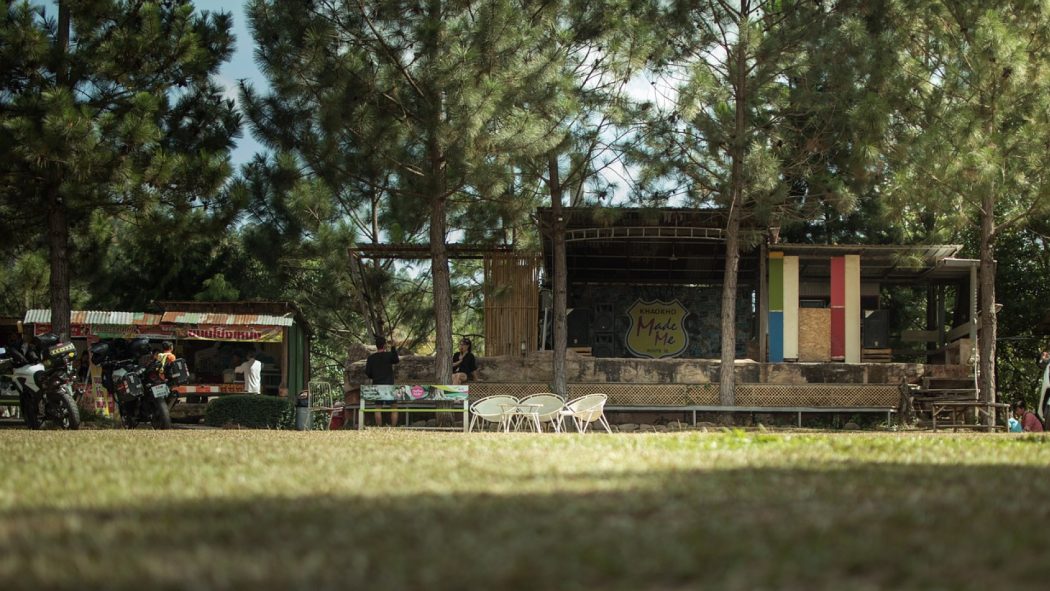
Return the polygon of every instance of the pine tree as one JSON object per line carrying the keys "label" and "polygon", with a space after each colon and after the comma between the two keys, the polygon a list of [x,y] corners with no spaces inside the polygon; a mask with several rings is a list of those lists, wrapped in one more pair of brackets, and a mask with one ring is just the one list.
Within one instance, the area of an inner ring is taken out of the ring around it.
{"label": "pine tree", "polygon": [[568,284],[566,250],[566,221],[563,208],[567,194],[569,208],[585,205],[586,189],[600,198],[613,190],[606,174],[610,167],[625,165],[623,143],[632,137],[632,104],[627,87],[633,76],[644,67],[653,45],[661,41],[652,26],[657,16],[654,6],[639,6],[636,2],[610,2],[598,4],[585,2],[569,3],[551,42],[562,54],[563,80],[545,112],[551,120],[552,135],[559,139],[558,145],[527,169],[546,185],[551,207],[551,225],[540,229],[551,242],[553,269],[551,280],[552,304],[553,392],[565,396],[568,390],[566,373]]}
{"label": "pine tree", "polygon": [[[735,404],[736,315],[739,260],[742,250],[755,245],[762,239],[762,227],[815,216],[828,205],[848,211],[857,192],[843,177],[870,168],[875,155],[868,147],[883,137],[878,126],[885,117],[885,108],[856,109],[870,105],[872,91],[858,82],[869,72],[846,58],[846,49],[859,47],[858,41],[838,46],[839,55],[831,56],[831,40],[845,31],[855,37],[867,37],[863,21],[850,17],[850,1],[827,6],[820,2],[769,0],[687,0],[671,3],[665,19],[672,38],[665,51],[654,55],[653,69],[678,82],[673,107],[648,106],[647,154],[636,155],[648,166],[646,177],[666,183],[668,179],[681,185],[694,206],[720,208],[724,214],[725,260],[721,306],[720,403]],[[846,113],[868,121],[868,132],[848,124]],[[829,68],[829,63],[842,64],[836,69]]]}
{"label": "pine tree", "polygon": [[914,2],[906,4],[912,27],[908,49],[911,59],[899,73],[913,89],[910,98],[899,105],[902,120],[895,189],[903,211],[919,208],[932,212],[937,226],[955,228],[977,225],[979,238],[980,282],[979,384],[982,401],[994,402],[996,394],[996,245],[1004,232],[1024,227],[1030,218],[1050,210],[1050,8],[1043,2],[1020,0],[997,3],[994,7],[975,1]]}
{"label": "pine tree", "polygon": [[274,90],[265,97],[246,87],[243,95],[257,136],[273,149],[294,155],[295,162],[320,179],[334,196],[348,198],[350,210],[364,205],[371,190],[387,198],[388,222],[402,230],[391,235],[410,236],[425,223],[429,240],[436,347],[436,380],[450,380],[452,335],[451,286],[447,247],[450,214],[470,202],[504,194],[515,159],[548,149],[546,135],[535,114],[540,105],[524,105],[521,99],[550,83],[552,68],[543,34],[557,14],[556,3],[533,6],[502,0],[492,2],[400,1],[365,1],[312,2],[291,6],[286,2],[255,0],[247,8],[260,49],[260,62]]}
{"label": "pine tree", "polygon": [[3,86],[0,101],[0,204],[17,213],[46,239],[49,255],[52,319],[55,332],[68,337],[70,305],[70,228],[98,210],[112,216],[132,216],[156,207],[183,208],[209,200],[229,174],[228,150],[240,124],[232,101],[224,99],[210,78],[233,50],[229,15],[196,13],[191,1],[59,0],[56,12],[29,1],[8,2],[0,28],[0,68]]}

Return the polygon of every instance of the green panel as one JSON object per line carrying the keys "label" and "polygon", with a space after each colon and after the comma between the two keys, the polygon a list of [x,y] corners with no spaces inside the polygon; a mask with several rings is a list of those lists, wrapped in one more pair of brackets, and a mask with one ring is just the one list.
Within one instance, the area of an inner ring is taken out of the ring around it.
{"label": "green panel", "polygon": [[303,331],[297,324],[293,324],[288,330],[288,363],[289,365],[287,374],[288,386],[288,391],[290,396],[295,396],[306,387],[305,380],[305,368],[307,363]]}
{"label": "green panel", "polygon": [[770,311],[783,311],[783,257],[769,257],[769,275],[769,294],[768,305]]}

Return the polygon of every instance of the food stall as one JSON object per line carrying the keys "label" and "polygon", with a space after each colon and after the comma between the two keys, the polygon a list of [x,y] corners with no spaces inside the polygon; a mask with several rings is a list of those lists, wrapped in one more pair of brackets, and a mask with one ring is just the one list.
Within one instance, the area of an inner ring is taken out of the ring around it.
{"label": "food stall", "polygon": [[[183,302],[157,302],[157,310],[149,312],[76,311],[71,313],[71,338],[81,354],[96,342],[107,339],[148,338],[157,348],[162,341],[172,341],[176,356],[187,361],[191,375],[190,384],[176,388],[181,396],[201,403],[211,396],[244,393],[243,374],[235,374],[233,370],[251,350],[262,363],[262,394],[283,396],[303,390],[309,380],[309,349],[310,329],[298,308],[289,302]],[[49,310],[29,310],[24,321],[34,336],[52,331]],[[112,402],[99,386],[100,368],[89,367],[96,408],[105,413],[113,411]]]}

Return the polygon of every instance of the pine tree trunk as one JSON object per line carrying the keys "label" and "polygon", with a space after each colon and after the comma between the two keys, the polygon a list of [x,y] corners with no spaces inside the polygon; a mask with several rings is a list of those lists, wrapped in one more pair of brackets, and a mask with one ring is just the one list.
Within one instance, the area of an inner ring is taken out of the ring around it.
{"label": "pine tree trunk", "polygon": [[726,250],[721,309],[721,358],[719,384],[720,404],[724,406],[733,406],[735,402],[736,319],[736,298],[739,261],[739,208],[732,207],[726,229]]}
{"label": "pine tree trunk", "polygon": [[[427,131],[426,151],[428,182],[430,190],[430,245],[433,291],[433,305],[435,320],[435,378],[438,385],[451,383],[452,367],[452,321],[450,272],[446,244],[447,208],[447,186],[445,156],[439,140],[443,119],[443,104],[441,90],[428,87],[425,93],[429,102],[426,119]],[[427,16],[431,30],[427,38],[424,51],[428,59],[436,62],[440,57],[442,38],[444,34],[442,21],[443,9],[441,0],[429,0]]]}
{"label": "pine tree trunk", "polygon": [[553,391],[560,396],[567,396],[566,356],[567,348],[567,282],[565,224],[562,207],[562,189],[559,176],[557,156],[551,153],[548,163],[553,224],[550,230],[551,234],[554,272],[553,281]]}
{"label": "pine tree trunk", "polygon": [[50,264],[50,298],[52,331],[64,340],[69,340],[71,311],[70,296],[69,254],[69,226],[65,206],[55,185],[48,199],[48,240]]}
{"label": "pine tree trunk", "polygon": [[[387,328],[384,321],[385,317],[385,307],[383,294],[369,289],[368,305],[374,331],[376,336],[388,337]],[[371,200],[371,216],[372,244],[379,244],[379,222],[378,218],[379,204],[379,198],[377,192],[373,192]],[[379,277],[382,272],[381,261],[376,257],[372,262],[373,277]],[[390,347],[396,346],[392,341]]]}
{"label": "pine tree trunk", "polygon": [[[995,359],[997,330],[995,280],[996,271],[994,245],[994,215],[995,199],[990,193],[982,199],[980,231],[980,312],[981,324],[979,336],[979,379],[980,399],[984,402],[995,402],[996,394]],[[990,409],[987,425],[995,424],[995,409]]]}
{"label": "pine tree trunk", "polygon": [[[48,240],[50,265],[50,295],[52,331],[64,340],[68,340],[70,335],[70,318],[71,314],[69,252],[69,232],[68,213],[60,192],[61,178],[56,178],[50,188],[50,193],[47,197]],[[70,14],[67,1],[59,0],[58,8],[57,52],[59,56],[56,72],[58,85],[69,85],[69,76],[65,60],[70,34]]]}
{"label": "pine tree trunk", "polygon": [[433,289],[433,306],[435,318],[435,374],[436,384],[451,384],[452,333],[452,322],[450,272],[446,244],[446,208],[447,198],[435,196],[431,198],[430,243]]}
{"label": "pine tree trunk", "polygon": [[743,185],[743,165],[746,147],[747,57],[750,3],[746,0],[740,6],[741,19],[738,25],[739,37],[735,48],[733,82],[735,115],[734,132],[731,149],[731,165],[729,189],[730,198],[728,219],[726,223],[726,249],[721,308],[721,355],[719,380],[720,404],[724,406],[735,406],[736,313],[736,302],[740,249],[739,236],[741,211],[744,196]]}

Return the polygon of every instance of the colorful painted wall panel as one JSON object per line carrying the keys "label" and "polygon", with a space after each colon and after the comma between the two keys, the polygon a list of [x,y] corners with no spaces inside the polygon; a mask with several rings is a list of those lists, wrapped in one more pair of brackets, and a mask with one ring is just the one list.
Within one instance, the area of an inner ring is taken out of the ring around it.
{"label": "colorful painted wall panel", "polygon": [[783,266],[783,328],[784,332],[783,351],[784,358],[790,360],[797,360],[799,356],[799,262],[798,256],[785,256]]}
{"label": "colorful painted wall panel", "polygon": [[833,360],[841,361],[845,359],[845,257],[839,256],[831,258],[831,286],[831,356]]}
{"label": "colorful painted wall panel", "polygon": [[783,362],[784,358],[784,349],[783,345],[784,341],[784,312],[778,311],[769,311],[769,363],[776,363]]}
{"label": "colorful painted wall panel", "polygon": [[770,311],[775,311],[783,310],[783,292],[784,270],[784,257],[783,253],[777,252],[769,252],[768,271],[769,280],[768,291],[768,306]]}
{"label": "colorful painted wall panel", "polygon": [[784,256],[782,252],[770,252],[768,256],[768,334],[769,340],[768,361],[775,363],[782,362],[784,358],[783,335],[783,295],[784,273]]}
{"label": "colorful painted wall panel", "polygon": [[844,349],[845,363],[861,363],[861,303],[860,259],[859,255],[845,255],[844,260],[844,300],[843,304],[844,318]]}

